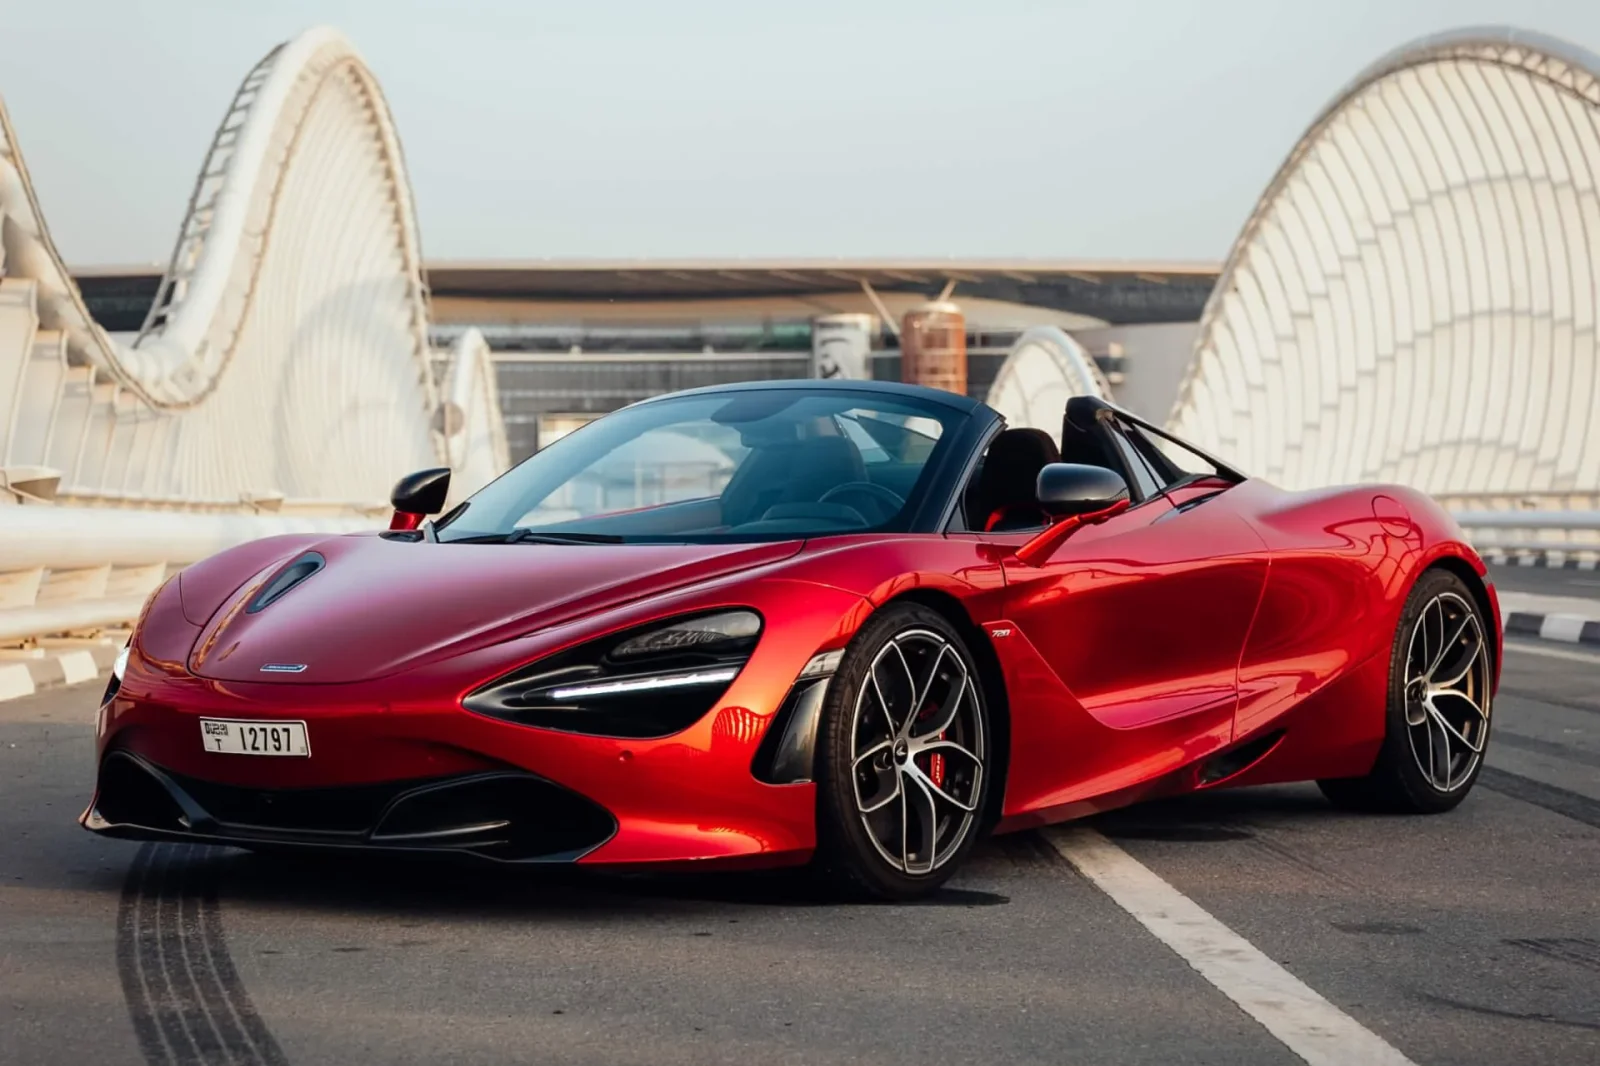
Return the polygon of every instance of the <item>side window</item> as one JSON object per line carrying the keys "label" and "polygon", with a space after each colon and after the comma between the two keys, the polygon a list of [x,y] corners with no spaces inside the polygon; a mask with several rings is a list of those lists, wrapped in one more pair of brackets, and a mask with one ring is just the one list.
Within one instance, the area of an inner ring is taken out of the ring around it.
{"label": "side window", "polygon": [[1149,457],[1159,467],[1163,465],[1170,467],[1171,481],[1194,475],[1214,476],[1220,473],[1215,464],[1180,444],[1157,434],[1148,433],[1140,427],[1129,427],[1127,431],[1139,449]]}
{"label": "side window", "polygon": [[1127,433],[1127,429],[1119,424],[1110,433],[1121,458],[1133,477],[1134,484],[1129,487],[1141,501],[1156,495],[1164,486],[1165,482],[1151,466],[1150,462],[1134,447]]}

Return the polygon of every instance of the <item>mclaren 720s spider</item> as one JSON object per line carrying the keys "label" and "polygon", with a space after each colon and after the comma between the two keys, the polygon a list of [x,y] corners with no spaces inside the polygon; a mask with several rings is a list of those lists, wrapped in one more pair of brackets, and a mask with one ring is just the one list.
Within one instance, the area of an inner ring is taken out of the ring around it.
{"label": "mclaren 720s spider", "polygon": [[1288,492],[1247,476],[1118,408],[1083,396],[1068,403],[1059,435],[1006,425],[992,408],[953,394],[891,383],[794,381],[717,387],[657,397],[609,414],[553,443],[444,514],[449,471],[421,471],[395,487],[392,528],[365,534],[280,536],[237,546],[181,571],[151,596],[107,687],[98,718],[97,784],[81,824],[106,836],[284,849],[453,855],[492,862],[698,869],[808,864],[849,895],[903,899],[932,891],[956,870],[982,834],[1040,826],[1163,795],[1309,779],[1339,806],[1440,813],[1461,802],[1482,767],[1502,648],[1497,601],[1483,565],[1446,512],[1421,493],[1393,485]]}

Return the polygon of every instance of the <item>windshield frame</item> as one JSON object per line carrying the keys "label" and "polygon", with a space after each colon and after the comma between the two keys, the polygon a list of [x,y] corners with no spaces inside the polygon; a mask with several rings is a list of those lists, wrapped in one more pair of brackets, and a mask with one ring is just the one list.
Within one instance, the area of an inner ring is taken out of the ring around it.
{"label": "windshield frame", "polygon": [[[727,398],[764,392],[792,392],[860,399],[866,406],[875,403],[899,406],[934,405],[947,409],[943,430],[918,480],[919,491],[907,499],[910,509],[897,517],[892,530],[875,527],[833,530],[735,532],[627,535],[618,544],[698,543],[707,544],[779,542],[829,536],[894,535],[941,532],[977,443],[1001,417],[987,406],[960,395],[891,382],[801,379],[752,382],[680,391],[653,397],[611,412],[567,434],[561,441],[569,449],[615,416],[626,411],[696,398]],[[492,531],[462,525],[463,536],[451,537],[448,532],[482,495],[509,478],[515,478],[542,450],[516,464],[439,518],[429,522],[424,535],[440,544],[493,541]],[[508,535],[518,529],[523,527],[512,524],[502,531]],[[559,523],[549,527],[552,533],[564,532]],[[572,530],[582,531],[577,518]],[[530,537],[522,543],[540,543]]]}

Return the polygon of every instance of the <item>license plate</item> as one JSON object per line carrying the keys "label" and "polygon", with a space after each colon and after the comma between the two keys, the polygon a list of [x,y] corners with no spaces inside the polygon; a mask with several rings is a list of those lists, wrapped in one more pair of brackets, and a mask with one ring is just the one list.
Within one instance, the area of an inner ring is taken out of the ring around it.
{"label": "license plate", "polygon": [[200,723],[204,748],[209,751],[228,754],[304,757],[310,756],[306,724],[302,721],[256,721],[201,718]]}

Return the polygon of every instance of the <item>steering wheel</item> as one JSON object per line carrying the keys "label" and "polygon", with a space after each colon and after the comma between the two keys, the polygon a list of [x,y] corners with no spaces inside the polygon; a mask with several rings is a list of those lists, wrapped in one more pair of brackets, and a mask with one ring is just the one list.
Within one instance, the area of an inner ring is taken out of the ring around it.
{"label": "steering wheel", "polygon": [[887,488],[869,481],[852,481],[832,487],[819,498],[818,503],[826,503],[832,501],[835,497],[852,494],[873,498],[879,506],[885,506],[889,509],[882,513],[879,520],[885,521],[901,510],[905,504],[905,499]]}

